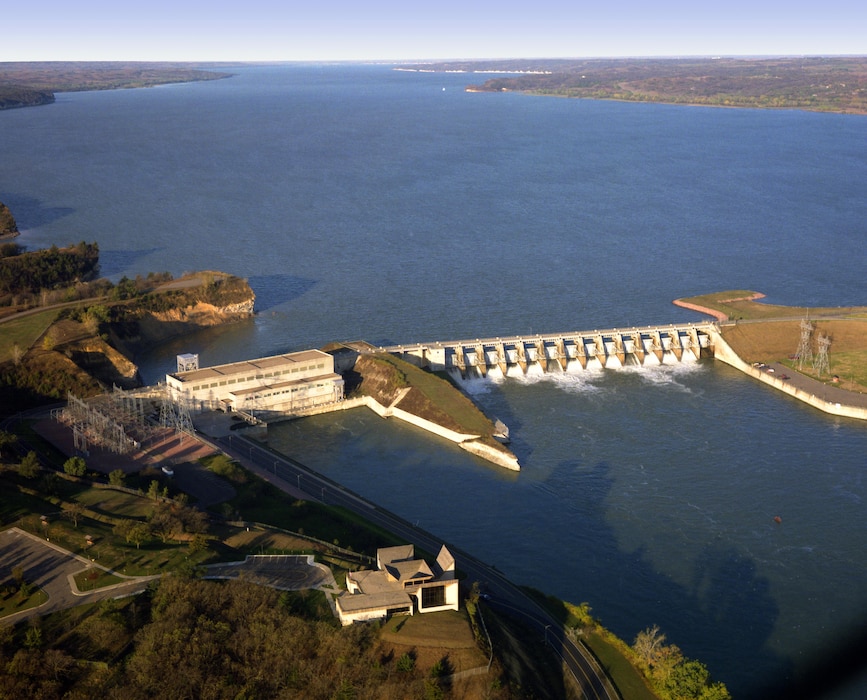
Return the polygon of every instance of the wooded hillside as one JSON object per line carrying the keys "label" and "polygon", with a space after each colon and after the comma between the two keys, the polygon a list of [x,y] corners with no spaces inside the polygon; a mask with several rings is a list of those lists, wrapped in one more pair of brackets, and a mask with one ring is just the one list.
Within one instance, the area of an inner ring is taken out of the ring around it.
{"label": "wooded hillside", "polygon": [[54,101],[54,93],[63,92],[148,87],[171,83],[221,79],[232,74],[209,69],[213,65],[183,63],[149,62],[9,62],[0,64],[0,109],[46,104]]}

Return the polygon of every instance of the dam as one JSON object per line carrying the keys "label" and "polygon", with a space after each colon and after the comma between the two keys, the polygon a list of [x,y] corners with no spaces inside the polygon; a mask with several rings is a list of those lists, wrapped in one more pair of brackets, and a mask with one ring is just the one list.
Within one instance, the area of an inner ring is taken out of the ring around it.
{"label": "dam", "polygon": [[511,377],[554,372],[576,372],[595,369],[671,364],[713,356],[712,338],[716,336],[716,325],[712,322],[640,327],[507,337],[483,338],[379,347],[374,351],[394,354],[424,369],[460,373],[461,378],[492,377]]}

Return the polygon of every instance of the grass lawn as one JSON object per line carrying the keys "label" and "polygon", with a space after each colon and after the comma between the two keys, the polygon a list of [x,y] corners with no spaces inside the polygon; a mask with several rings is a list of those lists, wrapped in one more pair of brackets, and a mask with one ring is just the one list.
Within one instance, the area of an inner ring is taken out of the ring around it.
{"label": "grass lawn", "polygon": [[89,488],[76,494],[76,500],[88,508],[97,512],[128,518],[143,518],[148,516],[153,509],[153,502],[148,498],[110,489]]}
{"label": "grass lawn", "polygon": [[817,378],[810,364],[799,370],[796,362],[789,358],[798,350],[800,339],[800,319],[787,321],[775,321],[764,323],[740,323],[735,326],[722,326],[722,335],[736,353],[746,362],[780,362],[802,373],[824,381],[830,381],[832,375],[838,375],[840,379],[839,386],[847,390],[867,391],[867,319],[851,319],[841,320],[819,319],[814,321],[813,338],[827,334],[831,339],[829,354],[830,373]]}
{"label": "grass lawn", "polygon": [[124,579],[94,567],[78,573],[74,577],[78,589],[83,592],[92,590],[124,582]]}
{"label": "grass lawn", "polygon": [[380,636],[383,642],[394,646],[397,657],[406,650],[415,649],[417,665],[426,670],[446,657],[452,673],[488,665],[488,657],[477,647],[466,611],[462,609],[458,611],[446,611],[408,616],[395,616],[381,627]]}
{"label": "grass lawn", "polygon": [[247,483],[234,483],[238,495],[228,504],[242,515],[243,520],[264,523],[301,534],[310,534],[320,540],[359,552],[374,555],[376,548],[400,543],[390,533],[374,527],[354,514],[346,510],[313,502],[294,499],[271,484],[248,472]]}
{"label": "grass lawn", "polygon": [[[7,468],[0,476],[0,489],[4,495],[0,502],[0,524],[17,526],[41,537],[49,537],[52,542],[74,553],[95,561],[103,566],[131,576],[162,573],[191,563],[197,566],[214,555],[207,549],[193,554],[185,543],[171,542],[164,544],[155,538],[143,544],[138,548],[113,532],[113,524],[82,515],[78,520],[78,527],[64,517],[56,497],[42,496],[20,492],[19,486],[29,489],[40,489],[44,476],[31,480],[21,479],[14,470]],[[114,492],[92,488],[84,482],[72,482],[58,477],[54,482],[55,488],[63,493],[59,496],[67,501],[76,500],[82,494],[86,500],[94,498],[93,492],[104,499]],[[138,508],[148,513],[153,503],[146,498],[123,494],[117,494],[142,501]],[[47,516],[47,525],[43,524],[41,517]],[[93,543],[88,545],[88,534]]]}
{"label": "grass lawn", "polygon": [[595,632],[591,632],[583,637],[584,641],[616,686],[622,697],[631,700],[656,700],[656,695],[648,688],[637,669],[626,659],[620,651]]}
{"label": "grass lawn", "polygon": [[[639,672],[632,663],[616,645],[606,640],[604,635],[609,633],[604,630],[600,632],[592,628],[587,630],[580,637],[596,658],[620,692],[622,697],[631,700],[655,700],[656,696],[650,691]],[[533,597],[543,606],[566,628],[581,629],[588,618],[592,620],[589,607],[585,605],[577,606],[567,603],[529,587],[524,587],[524,591]]]}
{"label": "grass lawn", "polygon": [[680,299],[680,301],[706,307],[723,312],[731,319],[746,320],[780,318],[816,318],[822,316],[845,316],[859,318],[867,318],[867,307],[798,307],[767,304],[755,300],[758,293],[747,290],[730,290],[711,294]]}
{"label": "grass lawn", "polygon": [[[730,318],[747,321],[736,325],[722,325],[721,330],[724,339],[745,362],[780,362],[806,375],[824,381],[830,381],[833,375],[838,375],[840,388],[862,392],[867,391],[867,307],[793,307],[765,304],[753,299],[756,293],[743,290],[733,290],[679,300],[721,311]],[[801,331],[800,324],[803,319],[810,319],[813,325],[813,353],[817,352],[817,339],[826,334],[831,340],[829,351],[830,372],[820,377],[813,372],[811,364],[799,369],[791,357],[799,348]]]}
{"label": "grass lawn", "polygon": [[0,594],[0,619],[6,616],[26,610],[34,608],[48,601],[48,596],[40,589],[36,588],[30,595],[24,597],[17,591],[10,591]]}
{"label": "grass lawn", "polygon": [[60,310],[54,309],[14,319],[3,323],[0,335],[0,363],[13,359],[13,350],[15,346],[26,352],[57,318]]}

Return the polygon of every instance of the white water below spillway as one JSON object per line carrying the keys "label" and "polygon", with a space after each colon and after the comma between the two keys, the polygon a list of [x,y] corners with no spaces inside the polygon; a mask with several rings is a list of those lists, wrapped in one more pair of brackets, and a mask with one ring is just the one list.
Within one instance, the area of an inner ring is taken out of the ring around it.
{"label": "white water below spillway", "polygon": [[642,363],[646,366],[657,366],[661,364],[659,359],[655,352],[652,351],[645,354],[644,363]]}
{"label": "white water below spillway", "polygon": [[566,373],[579,373],[585,371],[583,366],[579,360],[575,359],[571,359],[567,361]]}
{"label": "white water below spillway", "polygon": [[618,369],[624,367],[620,359],[617,355],[609,355],[606,359],[605,367],[609,369]]}
{"label": "white water below spillway", "polygon": [[587,357],[587,370],[600,370],[604,368],[601,362],[598,358],[594,356],[595,357]]}
{"label": "white water below spillway", "polygon": [[526,376],[541,376],[545,374],[545,371],[538,362],[532,362],[528,364],[527,369]]}
{"label": "white water below spillway", "polygon": [[632,354],[627,354],[625,357],[624,367],[640,367],[642,363],[641,363],[636,355]]}
{"label": "white water below spillway", "polygon": [[488,367],[487,373],[487,377],[492,380],[503,380],[504,376],[500,366],[495,364]]}
{"label": "white water below spillway", "polygon": [[507,365],[507,370],[506,377],[523,377],[524,373],[520,365],[515,364]]}

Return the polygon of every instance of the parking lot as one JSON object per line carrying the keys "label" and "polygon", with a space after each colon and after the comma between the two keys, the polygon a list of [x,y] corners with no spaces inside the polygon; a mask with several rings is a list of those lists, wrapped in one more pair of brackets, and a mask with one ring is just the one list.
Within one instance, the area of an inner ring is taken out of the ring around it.
{"label": "parking lot", "polygon": [[13,623],[35,615],[41,615],[75,606],[85,602],[90,602],[142,592],[155,576],[131,578],[126,582],[85,593],[79,591],[73,578],[74,574],[96,565],[84,558],[68,552],[45,540],[17,528],[11,528],[0,533],[0,582],[11,582],[13,569],[20,566],[23,571],[25,581],[42,589],[48,596],[48,601],[41,606],[10,615],[2,619],[2,623]]}
{"label": "parking lot", "polygon": [[208,579],[240,579],[281,590],[292,590],[321,589],[338,591],[337,586],[330,569],[324,565],[315,563],[311,555],[250,555],[243,561],[210,565],[206,567],[207,573],[202,577]]}

